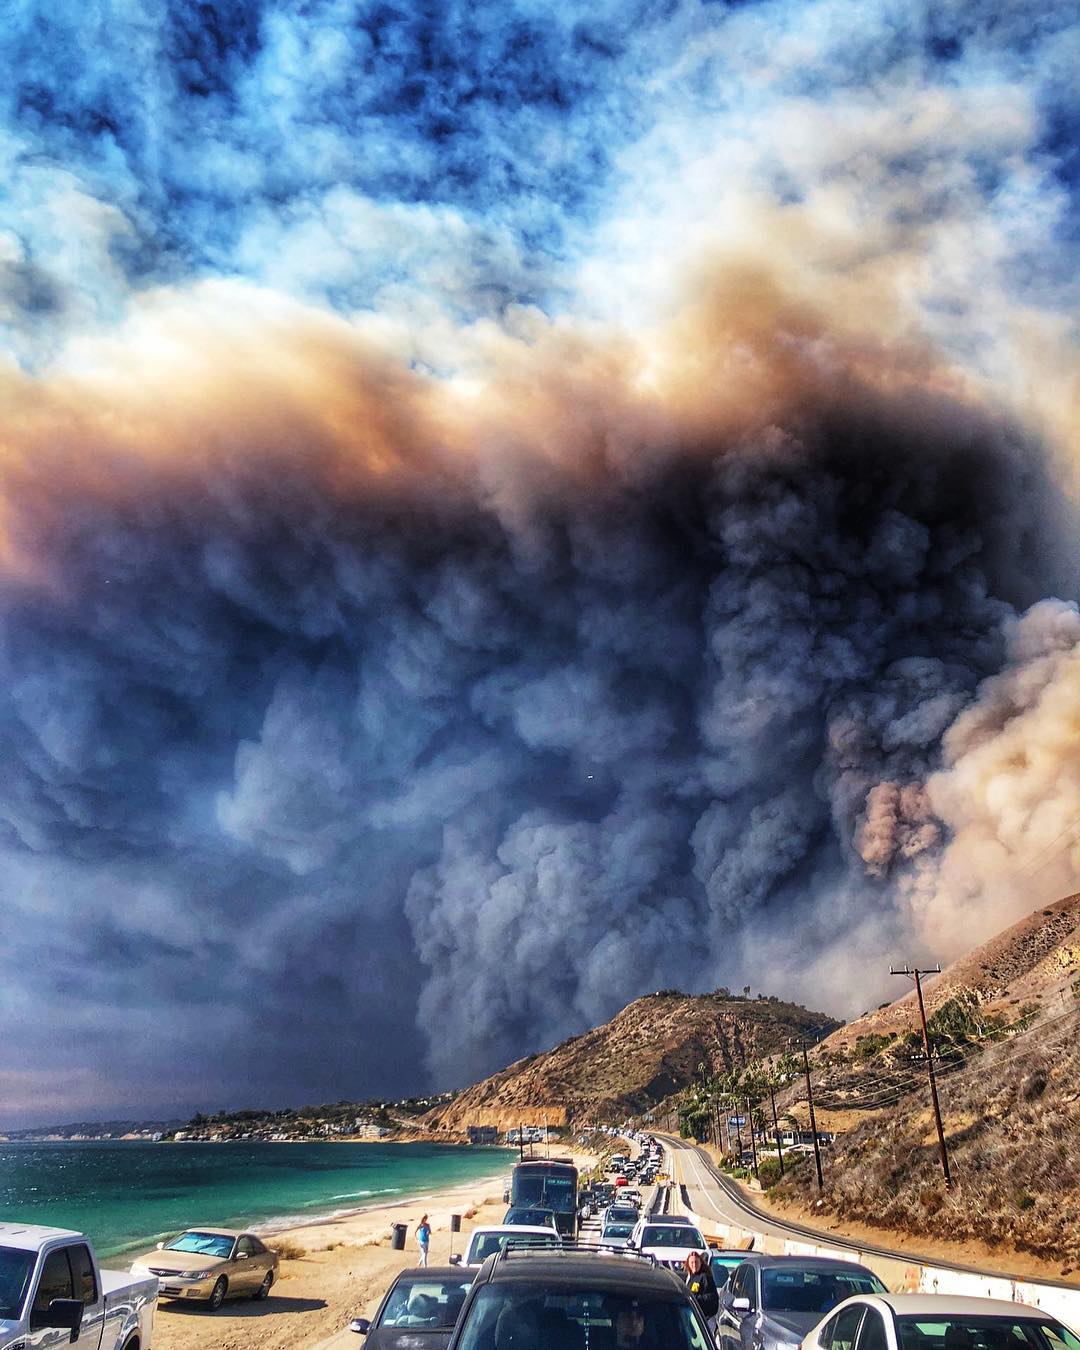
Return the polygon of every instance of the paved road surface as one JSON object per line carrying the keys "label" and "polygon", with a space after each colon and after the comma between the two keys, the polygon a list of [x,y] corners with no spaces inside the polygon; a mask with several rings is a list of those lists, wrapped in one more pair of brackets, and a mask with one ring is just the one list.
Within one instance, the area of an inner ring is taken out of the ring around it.
{"label": "paved road surface", "polygon": [[[671,1163],[670,1173],[675,1182],[686,1185],[691,1209],[705,1219],[715,1219],[721,1223],[747,1225],[748,1215],[721,1186],[708,1170],[702,1154],[691,1144],[665,1136],[663,1142]],[[806,1235],[781,1223],[755,1217],[752,1221],[754,1228],[775,1237],[786,1238]],[[822,1242],[831,1243],[835,1240],[831,1235],[823,1233],[817,1236]]]}

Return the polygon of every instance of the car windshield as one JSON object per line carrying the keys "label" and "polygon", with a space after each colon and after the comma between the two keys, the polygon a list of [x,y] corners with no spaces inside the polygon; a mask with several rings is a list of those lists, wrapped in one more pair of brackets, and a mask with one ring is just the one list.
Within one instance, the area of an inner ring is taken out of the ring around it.
{"label": "car windshield", "polygon": [[627,1223],[614,1223],[605,1225],[603,1232],[603,1238],[623,1238],[628,1237],[633,1230],[633,1224]]}
{"label": "car windshield", "polygon": [[549,1350],[594,1350],[601,1345],[611,1350],[712,1350],[710,1336],[690,1300],[594,1289],[557,1287],[516,1281],[490,1284],[480,1291],[471,1306],[460,1335],[459,1350],[508,1350],[515,1346],[534,1346]]}
{"label": "car windshield", "polygon": [[620,1208],[613,1207],[609,1210],[607,1218],[611,1222],[630,1222],[633,1226],[637,1221],[639,1216],[636,1211],[628,1207]]}
{"label": "car windshield", "polygon": [[645,1247],[669,1247],[706,1249],[706,1244],[700,1233],[691,1227],[679,1225],[670,1227],[648,1226],[644,1229],[640,1246]]}
{"label": "car windshield", "polygon": [[850,1270],[786,1267],[762,1270],[763,1305],[766,1310],[780,1312],[824,1314],[841,1301],[856,1294],[886,1293],[885,1286],[872,1273],[855,1267]]}
{"label": "car windshield", "polygon": [[933,1317],[902,1315],[896,1318],[901,1350],[1080,1350],[1080,1339],[1061,1325],[1051,1321],[1029,1318],[975,1316]]}
{"label": "car windshield", "polygon": [[562,1245],[554,1232],[549,1235],[524,1232],[519,1235],[501,1233],[482,1233],[474,1235],[470,1251],[470,1262],[474,1264],[480,1263],[493,1254],[502,1250],[509,1243],[514,1250],[529,1248],[553,1248]]}
{"label": "car windshield", "polygon": [[742,1255],[734,1256],[730,1256],[715,1254],[710,1257],[710,1263],[714,1274],[721,1273],[725,1274],[738,1266],[744,1259]]}
{"label": "car windshield", "polygon": [[551,1210],[535,1208],[511,1208],[507,1213],[503,1222],[508,1224],[545,1225],[550,1226],[553,1222],[553,1214]]}
{"label": "car windshield", "polygon": [[35,1254],[20,1249],[0,1247],[0,1319],[16,1320],[19,1316],[35,1260]]}
{"label": "car windshield", "polygon": [[448,1278],[431,1280],[399,1280],[389,1294],[385,1307],[375,1323],[375,1327],[446,1329],[453,1327],[463,1305],[472,1280],[463,1274]]}
{"label": "car windshield", "polygon": [[575,1205],[576,1182],[569,1177],[562,1177],[543,1174],[517,1175],[513,1188],[515,1201],[539,1203],[557,1212],[566,1213],[573,1212]]}
{"label": "car windshield", "polygon": [[232,1252],[234,1239],[224,1235],[193,1231],[183,1234],[166,1245],[164,1250],[204,1255],[226,1260]]}

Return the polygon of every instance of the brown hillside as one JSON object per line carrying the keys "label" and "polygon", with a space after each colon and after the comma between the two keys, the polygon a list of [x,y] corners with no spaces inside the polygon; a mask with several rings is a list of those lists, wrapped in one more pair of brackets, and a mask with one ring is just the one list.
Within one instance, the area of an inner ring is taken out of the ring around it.
{"label": "brown hillside", "polygon": [[693,996],[664,991],[635,1000],[608,1023],[570,1039],[546,1053],[528,1057],[459,1094],[453,1102],[430,1113],[423,1122],[432,1129],[459,1131],[470,1125],[495,1125],[502,1129],[533,1123],[562,1124],[572,1120],[618,1121],[648,1111],[688,1085],[703,1062],[712,1073],[780,1051],[793,1035],[818,1040],[839,1024],[826,1015],[772,999],[741,999],[717,994]]}
{"label": "brown hillside", "polygon": [[[941,1241],[980,1241],[997,1252],[999,1269],[1020,1268],[1018,1257],[1033,1253],[1063,1275],[1080,1266],[1080,1041],[1080,895],[1040,909],[951,966],[925,990],[941,1109],[952,1174],[951,1189],[943,1181],[913,995],[841,1029],[816,1048],[814,1081],[819,1123],[842,1131],[834,1146],[826,1150],[825,1190],[818,1196],[813,1168],[798,1167],[771,1195],[778,1201],[837,1221]],[[803,1087],[796,1080],[785,1095],[787,1111],[806,1121]]]}
{"label": "brown hillside", "polygon": [[[943,973],[924,982],[924,995],[928,1016],[958,994],[971,992],[986,1011],[1006,1011],[1017,1004],[1044,1002],[1058,996],[1080,972],[1080,892],[1043,907],[950,965]],[[913,988],[901,998],[884,1008],[863,1015],[834,1032],[819,1048],[822,1052],[851,1051],[860,1036],[902,1034],[917,1027],[917,1010]]]}
{"label": "brown hillside", "polygon": [[926,1077],[916,1088],[900,1092],[886,1109],[850,1114],[854,1125],[825,1152],[825,1190],[818,1195],[813,1166],[800,1166],[770,1195],[813,1215],[815,1223],[828,1214],[841,1232],[848,1222],[872,1226],[882,1238],[890,1231],[936,1242],[978,1241],[996,1256],[998,1269],[1023,1270],[1015,1254],[1033,1254],[1047,1263],[1046,1276],[1075,1274],[1080,1256],[1080,1003],[1071,992],[1065,1011],[1058,1001],[1027,1029],[1004,1041],[970,1049],[960,1070],[939,1076],[939,1096],[952,1176],[951,1190],[944,1187]]}

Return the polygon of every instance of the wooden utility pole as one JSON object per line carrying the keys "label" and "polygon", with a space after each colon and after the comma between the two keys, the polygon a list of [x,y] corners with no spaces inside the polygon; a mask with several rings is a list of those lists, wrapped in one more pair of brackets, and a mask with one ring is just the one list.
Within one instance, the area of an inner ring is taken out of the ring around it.
{"label": "wooden utility pole", "polygon": [[780,1176],[784,1176],[785,1170],[782,1149],[781,1135],[779,1130],[775,1098],[775,1091],[772,1082],[769,1082],[769,1090],[772,1116],[774,1127],[774,1135],[776,1143],[779,1163]]}
{"label": "wooden utility pole", "polygon": [[748,1115],[748,1122],[750,1130],[752,1161],[752,1166],[755,1179],[759,1179],[758,1163],[755,1136],[753,1113],[753,1103],[751,1097],[747,1095],[746,1100]]}
{"label": "wooden utility pole", "polygon": [[932,968],[921,969],[905,967],[901,969],[890,967],[890,974],[903,976],[913,979],[916,992],[931,1095],[939,1144],[939,1151],[946,1189],[951,1189],[951,1176],[933,1065],[933,1061],[921,984],[921,976],[942,973],[939,964]]}
{"label": "wooden utility pole", "polygon": [[811,1132],[812,1133],[818,1188],[820,1192],[823,1188],[823,1176],[821,1164],[820,1151],[813,1101],[811,1080],[806,1043],[800,1039],[797,1043],[802,1053],[807,1093]]}

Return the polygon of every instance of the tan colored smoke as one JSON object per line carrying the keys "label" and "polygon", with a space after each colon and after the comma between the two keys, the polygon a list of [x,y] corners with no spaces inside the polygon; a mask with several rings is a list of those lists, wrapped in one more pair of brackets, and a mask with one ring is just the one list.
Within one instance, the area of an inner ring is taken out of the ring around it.
{"label": "tan colored smoke", "polygon": [[935,812],[953,834],[919,918],[927,943],[948,958],[1045,902],[1076,889],[1080,873],[1080,613],[1075,605],[1050,600],[1040,603],[1010,625],[1007,668],[983,684],[976,702],[958,717],[944,739],[945,768],[929,780],[928,793]]}

